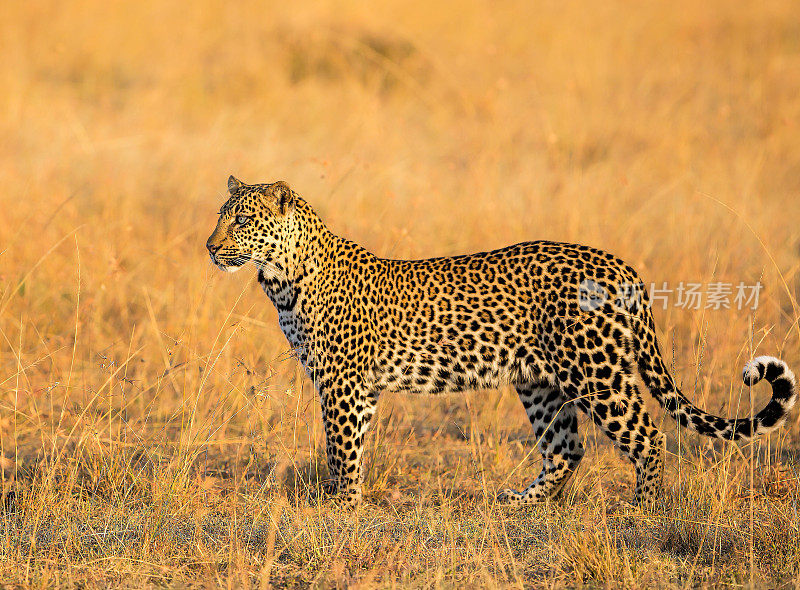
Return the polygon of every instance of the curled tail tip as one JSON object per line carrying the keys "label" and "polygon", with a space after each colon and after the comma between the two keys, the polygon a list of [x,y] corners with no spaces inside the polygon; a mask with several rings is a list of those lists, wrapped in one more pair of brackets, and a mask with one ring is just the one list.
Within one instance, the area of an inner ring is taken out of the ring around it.
{"label": "curled tail tip", "polygon": [[753,385],[764,378],[772,385],[773,393],[773,400],[778,403],[785,415],[794,406],[798,396],[797,382],[794,374],[785,362],[772,356],[759,356],[746,363],[742,375],[743,380],[746,385]]}
{"label": "curled tail tip", "polygon": [[772,356],[759,356],[748,361],[743,368],[742,379],[746,385],[753,385],[759,382],[765,377],[771,382],[780,377],[788,377],[794,383],[794,375],[784,361]]}

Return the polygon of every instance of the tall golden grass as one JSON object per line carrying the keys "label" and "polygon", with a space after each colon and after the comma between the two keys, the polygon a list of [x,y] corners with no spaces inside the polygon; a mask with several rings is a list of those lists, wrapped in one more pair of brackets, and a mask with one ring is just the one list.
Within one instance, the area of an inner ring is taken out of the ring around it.
{"label": "tall golden grass", "polygon": [[[526,485],[540,469],[531,431],[511,389],[435,399],[384,395],[367,450],[367,502],[353,513],[309,499],[324,466],[321,423],[315,396],[276,325],[275,312],[246,271],[231,277],[212,269],[204,249],[230,172],[251,183],[285,179],[317,208],[332,228],[384,256],[419,257],[483,250],[533,238],[580,242],[612,251],[636,266],[647,282],[763,283],[758,310],[718,309],[655,309],[664,349],[687,394],[701,406],[726,416],[751,412],[750,394],[737,377],[751,354],[776,354],[800,370],[800,13],[795,2],[486,2],[282,3],[202,1],[193,2],[5,1],[0,22],[0,175],[0,446],[4,501],[0,517],[0,582],[11,585],[370,586],[666,587],[799,584],[798,412],[778,433],[749,446],[711,444],[663,419],[670,450],[664,505],[654,514],[631,508],[633,470],[588,422],[583,421],[589,451],[563,504],[505,511],[492,500],[499,487]],[[759,386],[751,403],[762,405],[770,393]]]}

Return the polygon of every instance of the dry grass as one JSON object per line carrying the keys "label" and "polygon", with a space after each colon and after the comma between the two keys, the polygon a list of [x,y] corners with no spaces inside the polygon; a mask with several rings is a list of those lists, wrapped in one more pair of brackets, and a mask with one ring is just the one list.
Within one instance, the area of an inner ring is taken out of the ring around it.
{"label": "dry grass", "polygon": [[[0,238],[0,440],[4,501],[0,522],[0,581],[11,585],[182,586],[224,585],[638,587],[716,585],[796,586],[800,581],[797,411],[782,431],[752,446],[715,445],[663,423],[670,436],[667,495],[662,510],[648,515],[630,507],[633,471],[589,424],[583,423],[589,452],[564,503],[516,512],[495,507],[493,496],[502,485],[522,486],[538,473],[538,457],[522,409],[510,389],[437,399],[385,395],[368,445],[367,503],[353,514],[307,499],[321,470],[321,425],[315,397],[276,326],[275,313],[246,271],[232,278],[212,269],[203,248],[230,172],[250,182],[285,178],[317,207],[332,228],[384,255],[416,257],[467,252],[538,238],[578,241],[611,250],[635,265],[647,281],[764,282],[758,311],[657,309],[663,344],[687,393],[702,406],[725,415],[749,412],[750,399],[736,377],[750,352],[779,354],[800,371],[800,263],[800,28],[796,2],[560,3],[386,2],[379,8],[358,3],[162,2],[37,1],[4,3],[0,29],[0,180],[4,186]],[[769,388],[759,386],[754,404],[763,404]]]}

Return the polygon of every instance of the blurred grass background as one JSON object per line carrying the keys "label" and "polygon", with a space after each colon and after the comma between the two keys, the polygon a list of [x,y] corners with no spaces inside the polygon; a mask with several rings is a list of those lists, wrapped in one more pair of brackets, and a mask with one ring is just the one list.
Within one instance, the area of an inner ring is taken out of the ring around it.
{"label": "blurred grass background", "polygon": [[[3,498],[0,579],[9,584],[249,585],[570,586],[581,584],[617,587],[798,583],[798,414],[770,439],[740,449],[677,432],[670,418],[662,426],[670,435],[667,500],[659,517],[630,508],[633,469],[584,421],[589,452],[564,505],[511,513],[493,506],[494,491],[508,484],[523,488],[539,471],[539,459],[522,409],[511,390],[441,398],[384,396],[368,450],[367,505],[355,514],[308,502],[307,492],[321,474],[321,424],[314,394],[277,327],[275,312],[246,270],[230,278],[212,268],[204,248],[231,172],[247,182],[287,181],[316,207],[332,229],[387,257],[422,257],[484,250],[534,238],[573,241],[607,249],[633,264],[647,282],[763,283],[758,310],[655,310],[664,350],[687,394],[711,412],[748,414],[750,393],[739,386],[739,370],[750,354],[775,354],[800,369],[800,12],[794,2],[401,2],[351,3],[29,1],[4,3],[0,25],[0,182],[0,434]],[[763,405],[769,391],[758,387],[753,404]]]}

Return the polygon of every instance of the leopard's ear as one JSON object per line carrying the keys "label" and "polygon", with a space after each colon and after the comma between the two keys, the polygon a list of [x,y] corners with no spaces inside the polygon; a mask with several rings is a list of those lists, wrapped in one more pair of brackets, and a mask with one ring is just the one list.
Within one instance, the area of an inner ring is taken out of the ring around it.
{"label": "leopard's ear", "polygon": [[242,185],[243,183],[237,179],[232,175],[228,178],[228,190],[231,195],[235,194]]}
{"label": "leopard's ear", "polygon": [[280,215],[285,215],[294,207],[294,193],[286,182],[282,181],[274,182],[270,187],[270,193],[274,201],[277,210]]}

